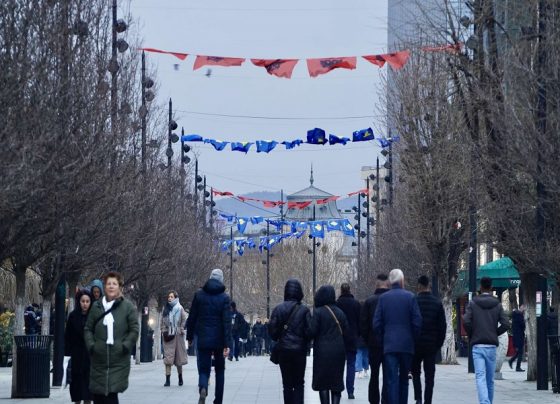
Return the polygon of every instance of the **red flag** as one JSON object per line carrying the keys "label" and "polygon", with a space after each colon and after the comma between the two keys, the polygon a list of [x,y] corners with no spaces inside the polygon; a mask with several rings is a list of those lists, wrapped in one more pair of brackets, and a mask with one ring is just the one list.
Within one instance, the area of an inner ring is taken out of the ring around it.
{"label": "red flag", "polygon": [[262,202],[264,207],[272,208],[277,206],[277,202],[264,200]]}
{"label": "red flag", "polygon": [[313,202],[311,201],[304,201],[302,202],[288,202],[288,209],[302,209],[307,207]]}
{"label": "red flag", "polygon": [[385,60],[381,55],[366,55],[368,56],[363,56],[364,59],[381,68],[382,67],[384,66],[386,61]]}
{"label": "red flag", "polygon": [[407,62],[410,56],[410,50],[405,50],[393,53],[380,55],[393,69],[398,70],[402,68]]}
{"label": "red flag", "polygon": [[459,43],[436,46],[427,46],[422,48],[423,51],[430,52],[446,52],[454,54],[457,54],[461,52],[463,45],[461,42],[457,42]]}
{"label": "red flag", "polygon": [[232,193],[228,191],[220,192],[222,191],[215,190],[213,189],[212,191],[215,196],[234,196],[233,193]]}
{"label": "red flag", "polygon": [[356,68],[356,57],[339,57],[337,58],[329,58],[307,59],[308,70],[311,77],[317,77],[318,75],[327,73],[332,70],[337,68],[354,69]]}
{"label": "red flag", "polygon": [[298,59],[251,59],[251,62],[256,66],[264,67],[269,74],[279,77],[291,78],[292,73],[294,68],[298,61]]}
{"label": "red flag", "polygon": [[158,53],[165,54],[169,54],[174,56],[181,60],[185,60],[186,59],[188,55],[187,53],[183,53],[167,51],[157,49],[153,48],[141,48],[139,49],[148,52]]}
{"label": "red flag", "polygon": [[368,189],[366,188],[367,189],[362,189],[348,194],[348,196],[352,196],[360,193],[366,193],[366,194],[368,193]]}
{"label": "red flag", "polygon": [[340,196],[332,196],[327,198],[321,199],[316,201],[317,204],[325,204],[331,201],[335,201],[340,198],[338,197]]}
{"label": "red flag", "polygon": [[233,58],[225,57],[209,56],[205,56],[197,55],[193,68],[194,71],[204,66],[208,65],[227,66],[225,67],[234,66],[240,66],[245,60],[245,58]]}

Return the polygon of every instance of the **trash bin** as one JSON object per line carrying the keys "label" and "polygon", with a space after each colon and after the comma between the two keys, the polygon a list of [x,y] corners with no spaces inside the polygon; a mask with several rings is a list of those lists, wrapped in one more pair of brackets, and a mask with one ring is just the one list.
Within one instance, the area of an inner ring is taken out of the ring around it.
{"label": "trash bin", "polygon": [[559,382],[560,378],[560,336],[548,336],[549,341],[549,345],[551,357],[551,371],[552,387],[553,393],[560,393],[560,386]]}
{"label": "trash bin", "polygon": [[52,336],[35,335],[33,336],[14,336],[17,354],[16,361],[16,390],[13,398],[48,398],[50,395],[50,344],[52,340]]}

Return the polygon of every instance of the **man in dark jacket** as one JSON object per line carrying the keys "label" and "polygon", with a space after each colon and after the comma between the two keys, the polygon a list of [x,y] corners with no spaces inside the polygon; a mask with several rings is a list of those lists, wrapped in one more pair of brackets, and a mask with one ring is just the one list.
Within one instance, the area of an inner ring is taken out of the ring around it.
{"label": "man in dark jacket", "polygon": [[197,362],[199,377],[199,404],[204,404],[208,393],[208,386],[213,356],[216,375],[215,404],[221,404],[223,399],[225,371],[225,359],[229,354],[232,339],[231,333],[230,301],[223,284],[223,272],[219,269],[214,269],[209,279],[201,290],[197,291],[193,299],[187,323],[187,340],[191,346],[195,334],[197,338]]}
{"label": "man in dark jacket", "polygon": [[346,388],[349,399],[354,399],[354,393],[355,371],[357,346],[357,342],[359,334],[360,314],[360,304],[351,293],[350,285],[344,282],[341,286],[341,294],[337,301],[337,306],[345,313],[348,323],[348,333],[345,340],[346,358]]}
{"label": "man in dark jacket", "polygon": [[414,393],[416,404],[422,404],[421,366],[423,362],[425,385],[424,400],[424,404],[431,404],[433,392],[435,372],[436,369],[435,364],[437,352],[441,347],[445,339],[447,325],[443,306],[440,300],[431,293],[430,286],[430,280],[427,276],[423,275],[418,278],[418,288],[417,301],[422,318],[422,326],[420,335],[415,344],[415,352],[412,365],[412,370]]}
{"label": "man in dark jacket", "polygon": [[246,322],[242,313],[238,312],[236,306],[236,304],[233,300],[231,303],[231,321],[232,337],[231,350],[228,357],[229,360],[232,361],[234,356],[236,361],[238,361],[242,346],[241,342],[245,330],[247,326]]}
{"label": "man in dark jacket", "polygon": [[254,339],[255,355],[260,356],[261,356],[262,353],[263,341],[266,330],[260,319],[261,318],[257,318],[256,323],[253,325],[252,332]]}
{"label": "man in dark jacket", "polygon": [[414,351],[415,341],[418,337],[422,326],[422,319],[416,299],[414,294],[404,289],[404,273],[399,269],[393,269],[388,276],[392,289],[380,296],[374,317],[373,329],[383,337],[384,360],[383,365],[386,369],[388,402],[392,404],[406,404],[408,400],[408,374],[411,368]]}
{"label": "man in dark jacket", "polygon": [[481,404],[493,402],[494,390],[494,376],[496,364],[496,349],[499,344],[498,336],[506,332],[509,328],[510,324],[504,312],[502,305],[492,294],[492,282],[491,278],[485,277],[480,280],[481,290],[481,294],[473,299],[467,306],[463,321],[464,327],[468,333],[472,350],[474,368],[479,401]]}
{"label": "man in dark jacket", "polygon": [[513,367],[513,363],[517,358],[516,372],[524,372],[525,370],[521,368],[521,363],[523,359],[525,340],[525,321],[524,316],[525,306],[521,305],[518,309],[513,310],[512,315],[512,325],[513,343],[515,350],[515,355],[510,358],[508,362],[511,369]]}
{"label": "man in dark jacket", "polygon": [[[371,376],[369,384],[368,399],[370,404],[380,404],[379,379],[379,373],[380,367],[383,362],[383,344],[382,340],[375,332],[373,328],[373,320],[379,297],[390,289],[390,285],[386,274],[378,274],[376,282],[376,289],[373,296],[369,297],[365,302],[362,308],[360,317],[360,334],[368,346],[370,367],[371,367]],[[381,398],[381,404],[387,403],[387,388],[385,366],[383,368],[383,384]]]}
{"label": "man in dark jacket", "polygon": [[309,308],[301,304],[304,295],[300,282],[295,279],[289,279],[285,285],[284,294],[284,302],[275,307],[272,313],[268,327],[269,337],[277,343],[274,349],[278,351],[278,358],[282,376],[284,404],[304,404],[304,381],[307,351],[309,343],[307,336]]}

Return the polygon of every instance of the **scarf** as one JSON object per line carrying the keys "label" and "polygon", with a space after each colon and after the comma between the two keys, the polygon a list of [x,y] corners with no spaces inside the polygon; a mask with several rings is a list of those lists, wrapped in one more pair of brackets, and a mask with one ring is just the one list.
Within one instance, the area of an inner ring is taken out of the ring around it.
{"label": "scarf", "polygon": [[[114,343],[113,327],[114,323],[114,318],[111,312],[110,314],[105,315],[103,319],[103,323],[107,328],[107,338],[106,345],[113,345]],[[111,309],[115,301],[107,302],[105,295],[102,299],[102,304],[105,312]]]}
{"label": "scarf", "polygon": [[180,325],[181,315],[183,308],[179,302],[179,298],[176,298],[167,304],[171,307],[169,314],[169,335],[176,335]]}

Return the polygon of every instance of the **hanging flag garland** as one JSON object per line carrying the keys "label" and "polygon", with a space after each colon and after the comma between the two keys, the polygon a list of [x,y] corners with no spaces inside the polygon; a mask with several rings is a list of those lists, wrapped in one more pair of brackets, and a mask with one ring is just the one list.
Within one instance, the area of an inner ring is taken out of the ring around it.
{"label": "hanging flag garland", "polygon": [[[348,57],[310,58],[306,59],[309,75],[313,78],[336,69],[345,69],[352,70],[356,69],[358,56],[352,56]],[[268,74],[278,77],[290,79],[294,69],[297,64],[301,59],[259,59],[251,58],[251,63],[256,66],[265,68]],[[381,68],[387,63],[395,70],[403,69],[410,56],[410,50],[402,50],[397,52],[391,53],[372,55],[365,55],[360,57]],[[241,66],[247,58],[214,56],[197,55],[192,70],[196,70],[204,66],[222,66],[226,67],[237,66]],[[139,50],[150,52],[173,55],[183,61],[188,57],[189,53],[167,51],[154,48],[139,48]],[[431,50],[439,49],[435,47]]]}
{"label": "hanging flag garland", "polygon": [[[291,232],[255,238],[245,237],[238,237],[234,239],[225,240],[219,243],[222,251],[227,251],[233,246],[234,250],[242,257],[246,246],[252,249],[256,248],[256,244],[255,240],[258,239],[260,253],[265,249],[269,249],[280,242],[285,239],[300,239],[308,230],[311,237],[320,238],[325,238],[325,232],[340,231],[347,236],[355,237],[355,233],[354,228],[348,219],[334,219],[327,221],[322,220],[318,221],[298,222],[283,221],[271,219],[265,219],[271,224],[275,223],[277,231],[280,231],[285,224],[291,226]],[[243,235],[250,218],[237,218],[237,224],[239,232]],[[229,217],[228,215],[220,214],[224,217]]]}
{"label": "hanging flag garland", "polygon": [[257,140],[253,142],[243,141],[245,142],[232,142],[206,138],[196,134],[183,135],[180,139],[184,142],[201,142],[212,145],[216,151],[224,151],[229,143],[232,151],[238,151],[246,153],[255,145],[257,153],[269,153],[280,144],[284,145],[286,150],[291,150],[305,143],[315,145],[333,145],[340,144],[344,146],[349,142],[359,142],[376,140],[381,148],[389,147],[394,142],[399,140],[399,136],[394,136],[390,138],[375,138],[371,128],[354,131],[351,139],[347,137],[340,137],[330,134],[327,139],[326,131],[318,127],[307,131],[307,140],[297,139],[291,141]]}
{"label": "hanging flag garland", "polygon": [[[243,202],[249,201],[262,203],[264,207],[271,208],[286,205],[288,209],[303,209],[309,207],[314,201],[317,205],[321,205],[338,200],[340,196],[335,195],[320,199],[303,201],[278,201],[264,200],[256,198],[247,197],[239,195],[235,195],[231,192],[227,191],[220,191],[212,188],[211,193],[215,196],[232,197]],[[346,194],[349,197],[359,194],[368,194],[368,189],[362,189]],[[237,218],[235,215],[227,215],[221,214],[221,216],[231,222]],[[244,218],[252,222],[253,222],[253,218]],[[263,217],[257,217],[262,221]]]}

